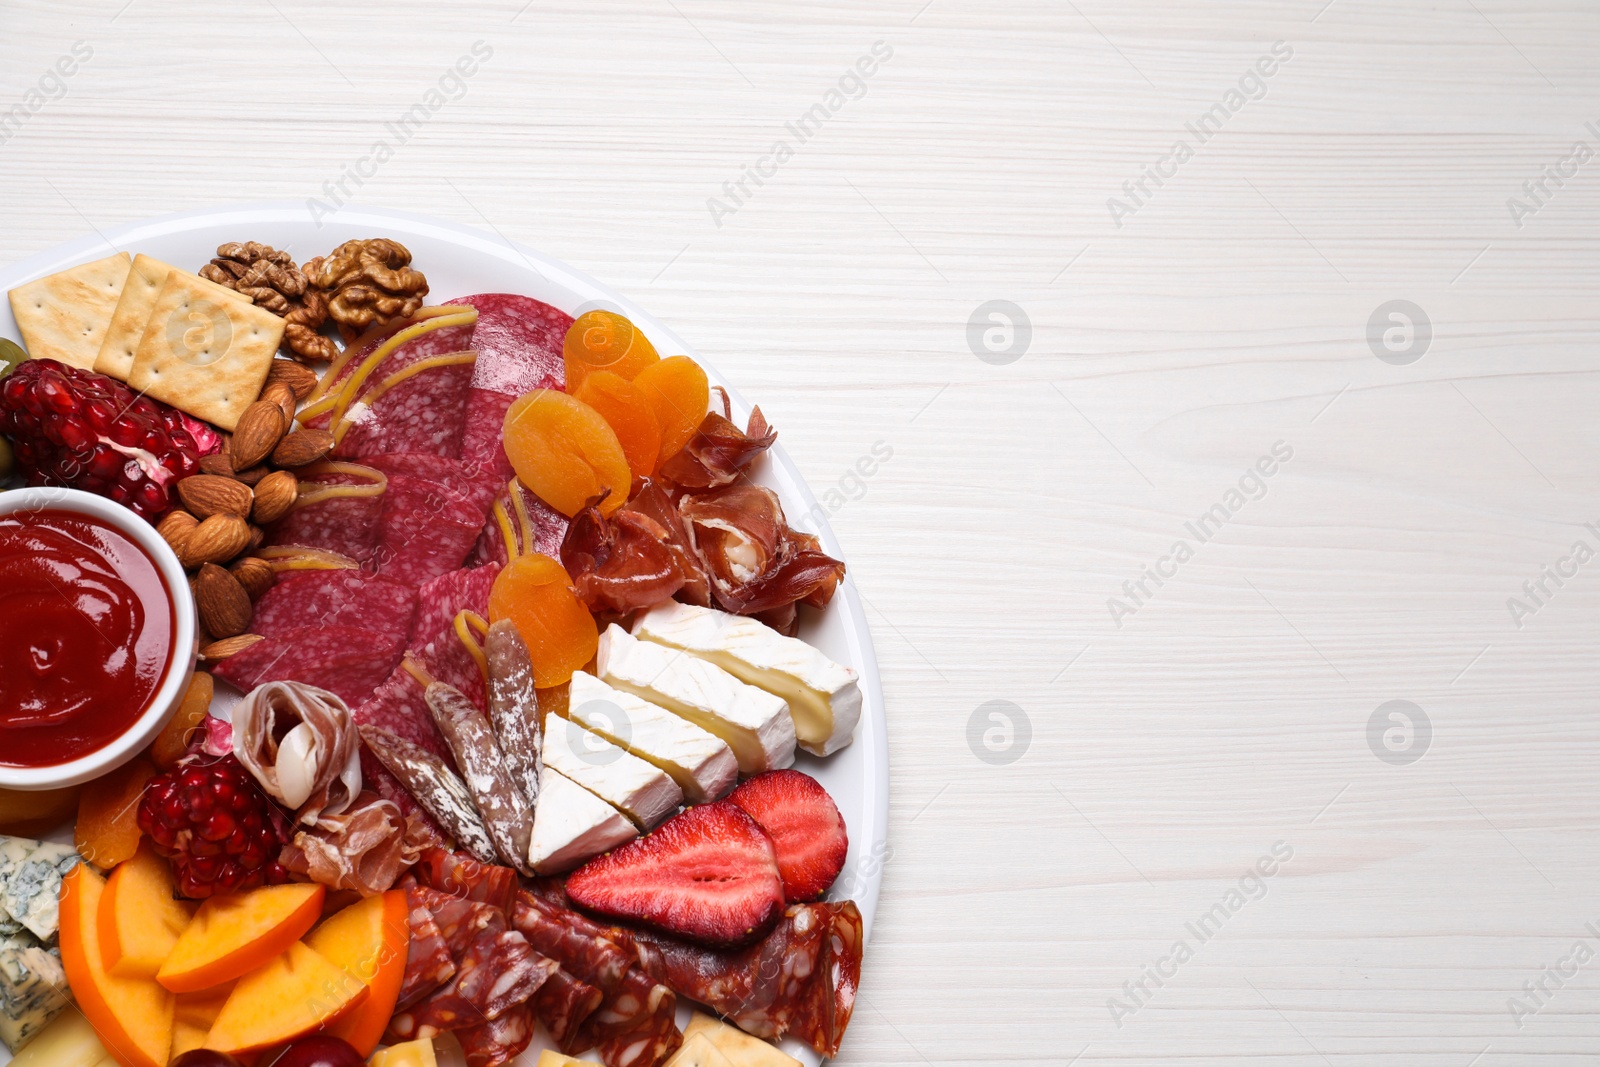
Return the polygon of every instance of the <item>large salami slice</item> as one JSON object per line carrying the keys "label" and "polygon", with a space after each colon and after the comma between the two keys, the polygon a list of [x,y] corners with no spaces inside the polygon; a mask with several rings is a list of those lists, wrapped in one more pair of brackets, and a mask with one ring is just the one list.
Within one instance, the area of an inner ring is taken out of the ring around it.
{"label": "large salami slice", "polygon": [[[563,542],[567,534],[569,520],[513,479],[501,488],[492,504],[482,533],[469,559],[469,563],[496,563],[504,566],[510,555],[538,553],[559,559]],[[508,555],[506,539],[508,531],[514,543],[514,551]]]}
{"label": "large salami slice", "polygon": [[413,629],[413,647],[422,648],[453,627],[456,616],[462,611],[471,611],[487,619],[489,594],[499,570],[498,566],[488,565],[454,571],[425,582],[418,590],[418,609]]}
{"label": "large salami slice", "polygon": [[468,392],[473,371],[473,353],[458,353],[428,360],[373,383],[345,415],[343,422],[335,431],[339,438],[334,454],[342,459],[396,452],[427,453],[454,458],[459,456],[466,415]]}
{"label": "large salami slice", "polygon": [[492,498],[488,482],[461,461],[427,454],[401,453],[364,457],[362,463],[381,472],[389,479],[381,513],[378,543],[371,566],[375,571],[416,588],[431,579],[459,568],[474,547]]}
{"label": "large salami slice", "polygon": [[[433,723],[422,697],[423,688],[404,666],[399,666],[367,700],[353,710],[352,719],[358,725],[375,726],[393,733],[442,757],[448,753],[448,748]],[[397,804],[403,813],[419,812],[431,820],[409,792],[364,745],[360,757],[364,783],[381,796]]]}
{"label": "large salami slice", "polygon": [[344,411],[340,400],[352,401],[369,387],[420,362],[473,349],[474,324],[472,312],[465,308],[429,307],[421,310],[413,320],[391,324],[369,332],[356,340],[328,370],[302,410],[299,420],[305,425],[325,428]]}
{"label": "large salami slice", "polygon": [[292,629],[310,626],[352,626],[388,634],[405,641],[410,638],[418,597],[410,587],[359,571],[331,570],[295,573],[280,580],[257,601],[250,630],[265,637],[278,636]]}
{"label": "large salami slice", "polygon": [[495,473],[501,483],[509,478],[511,469],[500,444],[504,415],[515,398],[535,388],[565,388],[563,342],[573,319],[560,310],[528,297],[509,294],[482,294],[451,302],[476,307],[480,313],[473,341],[479,356],[467,405],[467,428],[460,456]]}
{"label": "large salami slice", "polygon": [[[370,467],[364,471],[353,465],[324,463],[297,471],[302,496],[291,512],[272,526],[267,543],[280,546],[298,546],[334,552],[365,564],[372,558],[378,544],[383,504],[384,476]],[[341,495],[323,490],[339,490],[353,495]]]}
{"label": "large salami slice", "polygon": [[390,475],[382,514],[379,544],[372,561],[375,571],[414,587],[460,567],[471,550],[481,530],[486,510],[455,485],[406,474]]}
{"label": "large salami slice", "polygon": [[404,638],[362,628],[318,625],[286,630],[277,636],[261,640],[217,664],[213,675],[246,692],[265,682],[293,680],[333,692],[353,708],[360,705],[388,678],[400,661],[405,645]]}

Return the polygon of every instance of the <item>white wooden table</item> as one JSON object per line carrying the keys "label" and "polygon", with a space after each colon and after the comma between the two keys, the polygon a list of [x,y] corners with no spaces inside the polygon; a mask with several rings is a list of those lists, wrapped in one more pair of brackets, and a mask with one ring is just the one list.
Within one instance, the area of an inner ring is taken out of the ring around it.
{"label": "white wooden table", "polygon": [[[21,0],[0,5],[0,114],[44,90],[0,144],[0,255],[10,260],[96,227],[212,202],[352,197],[499,230],[627,290],[696,344],[765,408],[832,514],[872,613],[891,711],[894,851],[845,1063],[1256,1064],[1591,1064],[1600,1053],[1600,791],[1596,656],[1600,561],[1562,563],[1575,541],[1600,551],[1597,329],[1600,10],[1574,0],[1178,2],[900,0],[879,3],[664,0],[216,5],[195,0]],[[476,43],[493,52],[430,113],[391,131]],[[1022,308],[1032,333],[978,318],[990,300]],[[57,84],[47,74],[80,40],[93,54]],[[1408,300],[1432,327],[1379,315]]]}

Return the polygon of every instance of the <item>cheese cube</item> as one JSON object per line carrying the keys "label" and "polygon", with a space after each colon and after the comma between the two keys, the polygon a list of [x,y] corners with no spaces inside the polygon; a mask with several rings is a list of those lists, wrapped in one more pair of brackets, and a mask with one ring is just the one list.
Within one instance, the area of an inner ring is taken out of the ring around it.
{"label": "cheese cube", "polygon": [[[689,1048],[691,1042],[705,1042],[715,1047],[732,1067],[802,1067],[801,1063],[766,1041],[748,1034],[734,1026],[701,1012],[695,1012],[684,1032],[686,1041],[680,1050]],[[686,1063],[681,1067],[692,1067]]]}
{"label": "cheese cube", "polygon": [[21,1049],[72,1003],[72,996],[60,958],[39,947],[0,950],[0,1039],[13,1051]]}
{"label": "cheese cube", "polygon": [[82,860],[71,846],[0,835],[0,909],[44,942],[56,936],[59,925],[59,899],[63,876]]}
{"label": "cheese cube", "polygon": [[719,738],[691,722],[633,694],[615,688],[581,670],[572,676],[565,716],[661,769],[673,778],[689,803],[698,804],[716,800],[730,792],[737,782],[738,765],[730,747]]}
{"label": "cheese cube", "polygon": [[437,1060],[432,1038],[425,1038],[400,1044],[374,1052],[368,1062],[370,1067],[437,1067]]}
{"label": "cheese cube", "polygon": [[638,837],[639,829],[612,806],[547,765],[542,769],[530,843],[529,863],[541,876],[564,873],[589,859]]}
{"label": "cheese cube", "polygon": [[673,780],[661,770],[584,727],[577,721],[552,718],[544,731],[543,762],[620,810],[644,830],[651,830],[675,811],[683,801],[683,792]]}
{"label": "cheese cube", "polygon": [[719,666],[741,680],[782,698],[788,703],[800,747],[823,757],[849,744],[861,714],[862,696],[855,671],[832,661],[807,643],[781,634],[756,619],[670,601],[647,612],[632,627],[635,637],[676,648]]}
{"label": "cheese cube", "polygon": [[613,623],[600,638],[596,661],[598,675],[613,687],[632,693],[685,718],[722,739],[733,750],[741,774],[751,775],[792,765],[796,742],[795,725],[786,700],[744,683],[720,667],[673,648],[637,639]]}
{"label": "cheese cube", "polygon": [[544,1049],[540,1054],[536,1067],[591,1067],[594,1061],[585,1060],[566,1055],[551,1049]]}

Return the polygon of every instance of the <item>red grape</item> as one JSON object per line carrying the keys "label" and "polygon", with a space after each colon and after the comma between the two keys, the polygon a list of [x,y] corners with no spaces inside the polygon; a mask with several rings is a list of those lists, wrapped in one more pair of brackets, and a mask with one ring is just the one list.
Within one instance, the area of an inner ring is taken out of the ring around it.
{"label": "red grape", "polygon": [[228,1054],[207,1049],[193,1049],[172,1060],[170,1067],[242,1067],[240,1061]]}
{"label": "red grape", "polygon": [[302,1039],[294,1043],[273,1063],[271,1067],[365,1067],[365,1060],[349,1043],[337,1037],[319,1035]]}

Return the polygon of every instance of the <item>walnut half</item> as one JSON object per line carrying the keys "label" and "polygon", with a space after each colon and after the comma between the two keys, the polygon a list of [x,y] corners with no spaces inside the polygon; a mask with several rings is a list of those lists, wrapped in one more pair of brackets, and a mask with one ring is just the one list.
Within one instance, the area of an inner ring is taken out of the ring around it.
{"label": "walnut half", "polygon": [[428,292],[428,284],[424,274],[410,267],[412,256],[408,249],[396,241],[381,238],[347,241],[327,256],[309,260],[303,269],[311,284],[326,294],[329,314],[333,320],[348,331],[358,332],[371,326],[410,316],[421,307]]}

